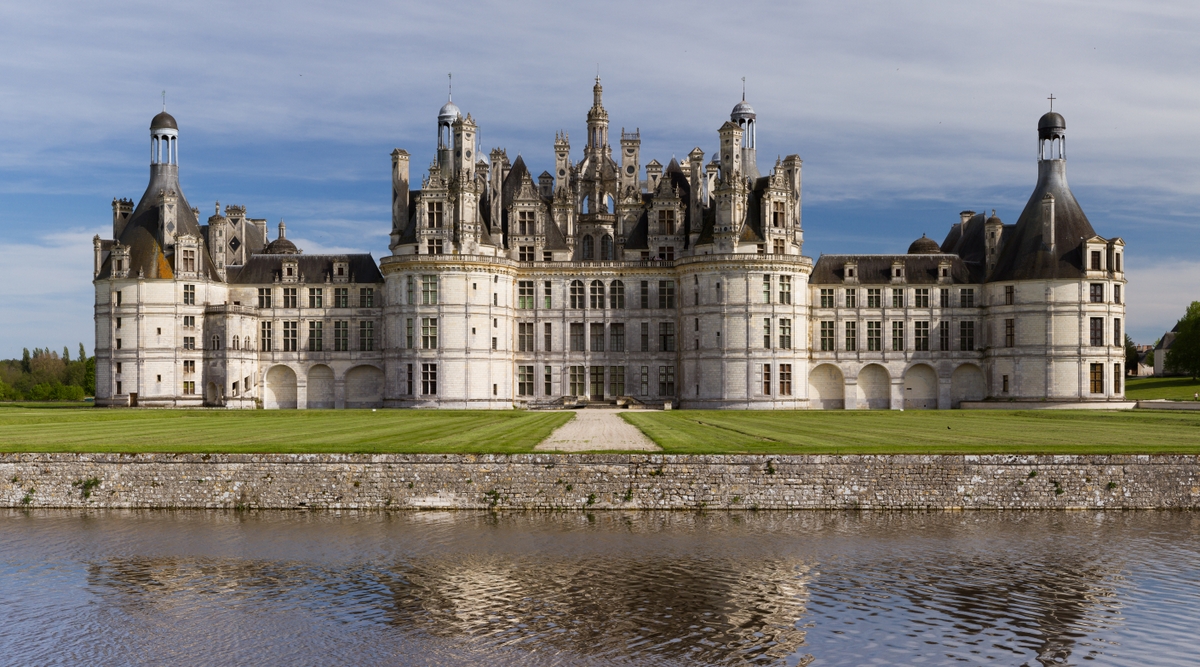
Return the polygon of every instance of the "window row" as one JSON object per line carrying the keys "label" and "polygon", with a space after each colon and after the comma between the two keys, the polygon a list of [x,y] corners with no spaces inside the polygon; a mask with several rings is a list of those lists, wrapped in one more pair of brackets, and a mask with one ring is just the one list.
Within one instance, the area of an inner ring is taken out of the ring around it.
{"label": "window row", "polygon": [[[842,323],[842,340],[844,350],[850,352],[862,350],[873,352],[884,350],[884,321],[865,321],[865,347],[861,347],[859,322],[847,321]],[[915,321],[913,327],[912,351],[928,351],[935,349],[949,352],[953,347],[951,322],[936,322],[936,329],[931,330],[931,321]],[[837,321],[820,321],[819,348],[823,353],[838,350]],[[972,351],[976,349],[976,323],[972,321],[959,321],[958,328],[957,350],[962,351]],[[890,338],[890,351],[904,351],[908,349],[905,321],[891,321]],[[936,333],[936,343],[930,339]]]}
{"label": "window row", "polygon": [[[350,288],[333,288],[329,306],[335,308],[351,308]],[[300,308],[299,288],[282,288],[282,299],[278,301],[280,308]],[[325,288],[307,288],[308,308],[325,308]],[[375,307],[375,289],[370,287],[358,288],[357,307],[366,308]],[[275,301],[273,297],[274,288],[258,288],[257,299],[258,308],[272,308]]]}
{"label": "window row", "polygon": [[[260,350],[266,352],[276,350],[286,352],[295,352],[300,350],[300,331],[301,323],[297,321],[280,321],[280,346],[276,348],[274,323],[270,321],[260,322]],[[307,325],[306,351],[319,352],[326,350],[324,321],[310,320]],[[332,351],[342,352],[350,351],[351,333],[351,321],[333,321]],[[358,351],[374,351],[376,347],[375,336],[375,325],[373,321],[364,320],[357,323]],[[250,339],[246,336],[245,341],[246,349],[250,349]]]}
{"label": "window row", "polygon": [[[931,308],[936,296],[938,307],[947,308],[955,305],[951,288],[939,288],[935,291],[931,288],[888,288],[885,292],[885,288],[843,288],[840,300],[836,298],[838,289],[833,288],[820,288],[819,303],[821,308],[836,308],[839,302],[846,308],[881,308],[885,307],[898,308],[912,307],[917,308]],[[957,306],[963,308],[976,307],[976,290],[972,288],[957,288]],[[865,299],[860,301],[860,290]]]}

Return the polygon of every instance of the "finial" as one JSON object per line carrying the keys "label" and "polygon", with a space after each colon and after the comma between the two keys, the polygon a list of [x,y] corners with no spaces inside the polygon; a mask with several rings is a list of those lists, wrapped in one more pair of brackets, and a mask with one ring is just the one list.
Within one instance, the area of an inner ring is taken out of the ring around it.
{"label": "finial", "polygon": [[219,216],[220,214],[220,210],[219,199],[215,204],[215,215]]}
{"label": "finial", "polygon": [[996,209],[993,208],[992,211],[992,217],[995,217],[996,215]]}
{"label": "finial", "polygon": [[742,100],[744,103],[745,99],[745,87],[746,77],[742,76]]}
{"label": "finial", "polygon": [[166,92],[164,89],[162,92],[163,112],[167,111],[166,110]]}
{"label": "finial", "polygon": [[448,74],[448,101],[452,101],[452,72]]}
{"label": "finial", "polygon": [[1053,101],[1057,98],[1055,98],[1052,93],[1047,99],[1049,99],[1050,103],[1050,110],[1052,113],[1053,109]]}
{"label": "finial", "polygon": [[281,239],[285,238],[286,227],[282,216],[279,225],[279,231],[278,238]]}

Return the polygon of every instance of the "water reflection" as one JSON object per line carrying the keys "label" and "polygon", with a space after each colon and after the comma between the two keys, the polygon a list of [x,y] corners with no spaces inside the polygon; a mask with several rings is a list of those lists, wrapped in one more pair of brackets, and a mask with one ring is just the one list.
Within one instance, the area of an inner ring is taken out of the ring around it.
{"label": "water reflection", "polygon": [[85,514],[46,511],[0,514],[0,648],[18,664],[105,660],[128,664],[623,664],[633,665],[870,664],[1188,664],[1197,644],[1189,629],[1198,621],[1197,520],[1191,513],[1001,513],[593,514],[332,514],[184,512],[112,512]]}

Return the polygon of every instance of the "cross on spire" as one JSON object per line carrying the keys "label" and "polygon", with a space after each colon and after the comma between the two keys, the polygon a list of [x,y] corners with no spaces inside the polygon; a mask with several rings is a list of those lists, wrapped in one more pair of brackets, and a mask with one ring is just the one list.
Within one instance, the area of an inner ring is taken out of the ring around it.
{"label": "cross on spire", "polygon": [[448,74],[448,100],[452,102],[452,72]]}
{"label": "cross on spire", "polygon": [[742,78],[742,100],[744,103],[745,99],[745,86],[746,78],[744,75]]}
{"label": "cross on spire", "polygon": [[163,110],[165,113],[166,109],[166,91],[164,90],[162,92]]}
{"label": "cross on spire", "polygon": [[1055,98],[1053,94],[1052,94],[1047,98],[1050,102],[1050,111],[1053,111],[1053,103],[1056,98]]}

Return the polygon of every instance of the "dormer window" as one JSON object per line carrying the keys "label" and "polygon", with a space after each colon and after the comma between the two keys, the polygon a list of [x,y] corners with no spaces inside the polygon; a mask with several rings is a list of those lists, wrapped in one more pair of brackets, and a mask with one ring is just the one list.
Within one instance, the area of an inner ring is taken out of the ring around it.
{"label": "dormer window", "polygon": [[1090,253],[1090,270],[1098,271],[1102,269],[1102,253],[1098,250],[1092,250]]}
{"label": "dormer window", "polygon": [[847,271],[847,277],[853,278],[855,274],[855,269],[850,267]]}
{"label": "dormer window", "polygon": [[294,267],[290,266],[285,267],[286,276],[291,277],[294,275]]}
{"label": "dormer window", "polygon": [[948,277],[949,272],[947,268],[942,268],[941,271],[941,277]]}
{"label": "dormer window", "polygon": [[675,211],[671,209],[658,210],[659,235],[675,235]]}

